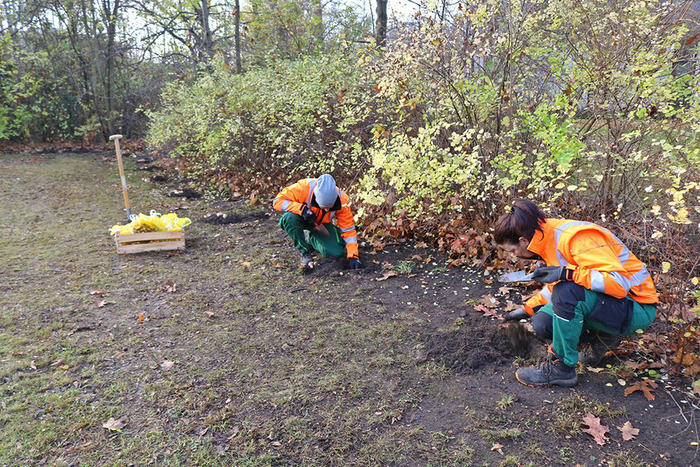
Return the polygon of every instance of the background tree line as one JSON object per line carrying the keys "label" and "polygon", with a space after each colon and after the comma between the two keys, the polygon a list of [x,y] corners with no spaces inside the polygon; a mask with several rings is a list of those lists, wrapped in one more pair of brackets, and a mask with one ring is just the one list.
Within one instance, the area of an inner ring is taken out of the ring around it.
{"label": "background tree line", "polygon": [[132,0],[6,0],[0,11],[0,140],[23,140],[43,141],[59,138],[81,137],[102,139],[118,131],[132,137],[142,137],[146,132],[145,120],[140,110],[156,104],[163,86],[173,80],[189,80],[201,72],[206,72],[215,55],[238,73],[253,67],[262,66],[269,60],[293,59],[321,54],[333,48],[340,38],[361,42],[374,33],[373,13],[356,6],[318,0],[300,0],[267,2],[255,0],[241,4],[239,0],[170,0],[162,1]]}

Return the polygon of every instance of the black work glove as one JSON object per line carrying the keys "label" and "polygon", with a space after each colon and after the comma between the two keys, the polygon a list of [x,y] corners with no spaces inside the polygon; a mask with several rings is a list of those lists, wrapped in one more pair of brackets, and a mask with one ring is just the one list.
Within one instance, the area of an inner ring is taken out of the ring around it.
{"label": "black work glove", "polygon": [[506,314],[504,318],[504,321],[512,321],[517,320],[526,319],[530,317],[528,313],[523,309],[525,308],[519,308],[507,314]]}
{"label": "black work glove", "polygon": [[349,260],[349,268],[352,269],[360,269],[361,265],[359,258],[355,257],[351,257]]}
{"label": "black work glove", "polygon": [[532,275],[532,280],[539,282],[546,283],[551,283],[556,282],[562,280],[567,280],[566,275],[566,268],[563,266],[548,266],[544,267],[540,267],[536,268]]}
{"label": "black work glove", "polygon": [[314,225],[315,224],[317,219],[316,216],[308,207],[304,206],[301,215],[304,220],[310,224]]}

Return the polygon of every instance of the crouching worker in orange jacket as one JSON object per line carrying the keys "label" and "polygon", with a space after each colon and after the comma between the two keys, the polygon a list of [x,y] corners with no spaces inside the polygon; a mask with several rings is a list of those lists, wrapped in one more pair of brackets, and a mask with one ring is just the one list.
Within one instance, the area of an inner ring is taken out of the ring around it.
{"label": "crouching worker in orange jacket", "polygon": [[[301,252],[301,266],[313,266],[312,250],[316,250],[324,257],[341,256],[346,255],[350,269],[359,269],[361,265],[358,254],[357,235],[348,195],[337,188],[334,178],[327,173],[317,179],[309,178],[303,179],[283,189],[273,201],[273,208],[284,213],[280,220],[280,226],[291,238],[295,247]],[[336,219],[337,226],[331,222]]]}
{"label": "crouching worker in orange jacket", "polygon": [[575,369],[579,356],[577,349],[579,342],[590,341],[593,345],[585,363],[596,364],[604,356],[608,346],[617,346],[624,335],[632,335],[647,328],[655,318],[658,296],[651,277],[645,266],[616,236],[606,229],[590,222],[547,218],[534,203],[526,200],[518,200],[513,203],[510,212],[500,217],[495,226],[494,238],[499,247],[523,259],[541,261],[532,275],[532,280],[547,284],[539,293],[527,301],[523,308],[511,312],[505,319],[530,318],[533,328],[537,334],[552,341],[548,360],[535,366],[522,367],[515,372],[518,381],[531,387],[574,386],[578,381]]}

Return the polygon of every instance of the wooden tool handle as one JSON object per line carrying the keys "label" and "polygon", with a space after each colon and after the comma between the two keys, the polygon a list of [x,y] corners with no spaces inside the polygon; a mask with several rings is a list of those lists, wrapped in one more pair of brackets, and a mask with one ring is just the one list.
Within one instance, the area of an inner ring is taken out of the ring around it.
{"label": "wooden tool handle", "polygon": [[123,167],[121,150],[119,140],[124,137],[119,134],[109,136],[109,140],[115,142],[115,146],[117,157],[119,170],[121,181],[124,200],[126,208],[127,216],[129,219],[130,215],[130,208],[127,189],[127,185],[125,179],[124,171]]}

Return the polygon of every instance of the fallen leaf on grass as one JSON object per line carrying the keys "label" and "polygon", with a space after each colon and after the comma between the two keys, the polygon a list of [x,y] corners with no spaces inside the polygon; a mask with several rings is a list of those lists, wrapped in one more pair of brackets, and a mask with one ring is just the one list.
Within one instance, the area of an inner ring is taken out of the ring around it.
{"label": "fallen leaf on grass", "polygon": [[582,419],[583,423],[590,427],[582,430],[582,431],[591,435],[592,435],[595,441],[598,445],[602,446],[606,444],[606,435],[609,431],[608,427],[600,424],[600,418],[596,417],[589,413]]}
{"label": "fallen leaf on grass", "polygon": [[503,453],[502,449],[504,446],[498,443],[496,443],[492,446],[491,451],[496,451],[503,455]]}
{"label": "fallen leaf on grass", "polygon": [[656,397],[653,390],[657,388],[658,384],[651,380],[642,380],[630,385],[626,388],[624,392],[626,397],[636,391],[642,391],[645,397],[649,401],[653,401]]}
{"label": "fallen leaf on grass", "polygon": [[166,360],[160,364],[161,368],[165,370],[172,369],[174,366],[174,362]]}
{"label": "fallen leaf on grass", "polygon": [[628,420],[623,426],[618,428],[622,434],[624,441],[631,441],[639,434],[640,430],[633,427],[631,423]]}
{"label": "fallen leaf on grass", "polygon": [[382,275],[382,277],[376,279],[376,281],[382,281],[386,280],[391,277],[394,277],[399,275],[396,271],[390,270],[392,271],[388,271]]}
{"label": "fallen leaf on grass", "polygon": [[177,285],[172,281],[168,280],[165,285],[164,290],[170,293],[175,293],[177,290]]}
{"label": "fallen leaf on grass", "polygon": [[208,317],[212,317],[216,314],[214,312],[206,311],[201,314],[203,314],[207,315]]}
{"label": "fallen leaf on grass", "polygon": [[106,292],[107,291],[101,290],[92,290],[90,293],[90,295],[96,295],[103,296]]}
{"label": "fallen leaf on grass", "polygon": [[102,427],[111,431],[119,431],[123,428],[124,428],[126,424],[120,419],[118,419],[110,418],[107,422],[103,423]]}

